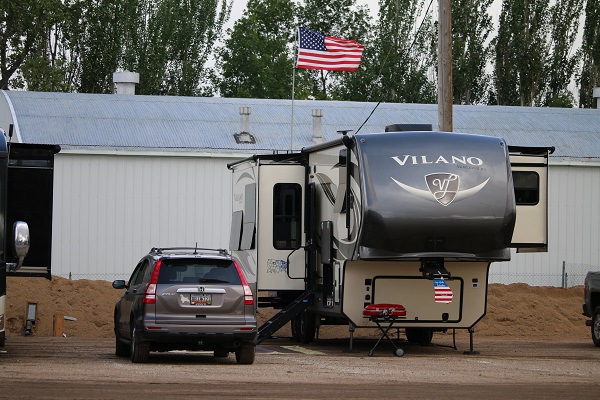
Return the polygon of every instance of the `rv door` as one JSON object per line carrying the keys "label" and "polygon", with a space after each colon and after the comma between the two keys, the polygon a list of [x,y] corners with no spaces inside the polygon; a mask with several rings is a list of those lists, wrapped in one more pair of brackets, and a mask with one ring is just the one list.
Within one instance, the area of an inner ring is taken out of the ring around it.
{"label": "rv door", "polygon": [[512,239],[512,247],[516,248],[518,252],[546,252],[548,241],[548,156],[553,152],[555,148],[539,147],[523,147],[509,146],[510,156],[516,203],[516,221]]}

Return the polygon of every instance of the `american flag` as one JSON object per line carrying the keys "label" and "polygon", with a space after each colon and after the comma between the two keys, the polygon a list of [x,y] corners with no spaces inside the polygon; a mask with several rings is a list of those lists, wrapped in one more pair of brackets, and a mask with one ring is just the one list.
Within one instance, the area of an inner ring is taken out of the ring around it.
{"label": "american flag", "polygon": [[353,40],[348,40],[325,35],[302,27],[299,27],[299,48],[297,64],[297,68],[338,71],[356,71],[360,63],[364,46]]}
{"label": "american flag", "polygon": [[434,294],[435,302],[440,303],[449,303],[453,300],[453,295],[452,291],[445,281],[446,280],[440,279],[434,279]]}

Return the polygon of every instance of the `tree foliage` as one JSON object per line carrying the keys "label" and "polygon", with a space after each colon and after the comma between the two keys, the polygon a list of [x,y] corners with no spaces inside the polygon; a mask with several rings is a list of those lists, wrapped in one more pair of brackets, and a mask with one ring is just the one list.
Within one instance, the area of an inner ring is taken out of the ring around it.
{"label": "tree foliage", "polygon": [[550,53],[547,64],[547,86],[542,105],[556,107],[574,107],[574,98],[569,88],[574,77],[580,58],[580,52],[574,50],[574,45],[579,29],[579,20],[583,6],[583,0],[556,0],[550,10]]}
{"label": "tree foliage", "polygon": [[381,0],[380,4],[378,24],[375,28],[375,42],[373,46],[373,53],[369,53],[372,58],[369,67],[377,74],[371,88],[370,99],[377,101],[391,102],[436,103],[436,83],[430,76],[435,69],[437,45],[435,27],[431,18],[431,10],[424,9],[424,0]]}
{"label": "tree foliage", "polygon": [[[0,88],[24,88],[29,90],[110,93],[114,90],[111,73],[123,69],[139,72],[140,81],[136,89],[138,94],[191,96],[219,94],[226,97],[291,98],[294,84],[294,98],[427,103],[436,103],[437,34],[431,6],[436,2],[424,0],[379,0],[378,19],[373,21],[367,8],[358,4],[358,0],[273,0],[269,1],[249,0],[244,14],[227,33],[221,48],[215,48],[231,10],[232,0],[1,0],[0,8]],[[494,0],[452,0],[453,70],[454,104],[473,104],[485,102],[486,94],[491,94],[489,103],[506,105],[573,106],[575,101],[570,89],[576,70],[580,93],[580,107],[593,107],[592,89],[600,84],[600,2],[587,0],[503,0],[497,35],[488,46],[493,28],[488,10]],[[294,69],[296,28],[302,26],[328,35],[357,40],[366,47],[359,70],[353,73]],[[579,19],[585,3],[585,20],[582,49],[574,49]],[[493,65],[493,76],[485,72],[491,61]],[[214,56],[216,68],[206,68]]]}
{"label": "tree foliage", "polygon": [[199,95],[203,93],[207,61],[230,13],[231,0],[6,0],[1,3],[3,48],[2,69],[3,87],[8,88],[8,79],[19,71],[14,87],[26,87],[31,90],[70,90],[93,93],[109,93],[113,91],[112,73],[119,69],[128,69],[140,72],[139,94]]}
{"label": "tree foliage", "polygon": [[493,0],[452,0],[452,71],[454,104],[472,104],[484,102],[489,90],[490,77],[485,71],[491,55],[491,49],[487,43],[493,28],[490,15],[487,13]]}
{"label": "tree foliage", "polygon": [[[357,5],[355,0],[332,0],[325,2],[318,0],[306,0],[303,7],[299,8],[299,20],[301,25],[326,35],[355,40],[364,46],[368,46],[372,28],[370,24],[369,11],[367,7]],[[298,73],[307,76],[311,83],[310,97],[317,99],[328,99],[335,98],[348,99],[343,93],[348,93],[343,88],[353,84],[353,80],[359,72],[343,72],[316,70],[303,70]],[[364,57],[359,71],[365,71]]]}
{"label": "tree foliage", "polygon": [[[75,55],[77,51],[76,32],[79,28],[78,9],[74,0],[54,2],[50,21],[43,34],[39,36],[34,50],[21,67],[18,76],[22,85],[33,91],[51,91],[69,92],[75,90],[75,84],[78,79],[78,59]],[[19,87],[13,81],[13,87]]]}
{"label": "tree foliage", "polygon": [[498,35],[494,41],[495,53],[495,67],[494,76],[497,102],[501,105],[515,105],[526,106],[539,105],[545,88],[546,78],[546,57],[550,50],[547,39],[549,32],[549,5],[547,0],[504,0],[500,17]]}
{"label": "tree foliage", "polygon": [[250,0],[244,14],[234,25],[224,46],[218,51],[219,57],[217,64],[221,72],[222,79],[218,83],[221,96],[228,97],[289,99],[292,95],[292,84],[293,62],[291,51],[295,33],[295,7],[291,0],[274,0],[267,2],[256,0]]}
{"label": "tree foliage", "polygon": [[43,45],[46,32],[52,29],[58,18],[62,5],[60,0],[1,0],[0,5],[0,89],[7,89],[12,85],[21,88],[24,84],[21,76],[16,74],[29,58],[35,57],[37,50]]}
{"label": "tree foliage", "polygon": [[154,66],[154,70],[148,72],[148,78],[156,83],[160,81],[158,88],[154,87],[152,92],[156,94],[191,96],[201,94],[201,85],[204,81],[205,65],[211,54],[213,47],[221,32],[224,23],[229,16],[231,5],[225,0],[160,0],[155,14],[149,17],[148,34],[149,41],[143,45],[147,52],[153,59],[146,59]]}
{"label": "tree foliage", "polygon": [[594,108],[596,105],[593,98],[593,88],[600,86],[600,2],[591,0],[588,0],[585,9],[585,23],[583,32],[582,47],[582,67],[580,75],[578,79],[579,87],[579,107]]}

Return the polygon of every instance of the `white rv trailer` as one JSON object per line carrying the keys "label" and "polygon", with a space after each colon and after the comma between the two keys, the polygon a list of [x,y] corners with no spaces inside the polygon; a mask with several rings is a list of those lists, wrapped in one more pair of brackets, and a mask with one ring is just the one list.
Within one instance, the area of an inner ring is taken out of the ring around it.
{"label": "white rv trailer", "polygon": [[351,340],[353,327],[378,327],[362,313],[369,304],[401,304],[406,310],[406,317],[393,322],[393,327],[404,328],[408,341],[424,344],[431,343],[433,332],[456,328],[468,329],[472,340],[473,328],[486,314],[489,269],[492,262],[510,260],[510,247],[528,251],[545,251],[547,247],[547,202],[548,156],[555,149],[543,147],[511,147],[500,138],[456,133],[424,131],[402,131],[402,125],[391,125],[384,133],[345,135],[337,140],[305,148],[298,153],[259,155],[228,165],[233,173],[233,210],[230,248],[240,262],[256,293],[261,293],[257,305],[279,308],[280,312],[259,329],[259,342],[269,337],[287,322],[292,320],[292,333],[297,342],[312,342],[319,325],[349,323]]}

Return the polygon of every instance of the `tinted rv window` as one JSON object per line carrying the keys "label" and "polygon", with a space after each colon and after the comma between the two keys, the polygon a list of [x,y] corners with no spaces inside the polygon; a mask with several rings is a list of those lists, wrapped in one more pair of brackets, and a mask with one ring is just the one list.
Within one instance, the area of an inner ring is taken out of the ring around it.
{"label": "tinted rv window", "polygon": [[288,250],[300,248],[301,242],[301,185],[294,183],[279,183],[274,185],[273,196],[273,244],[275,249]]}
{"label": "tinted rv window", "polygon": [[515,197],[517,205],[536,205],[539,200],[539,176],[536,172],[524,171],[514,171],[513,176],[514,187],[515,193]]}

